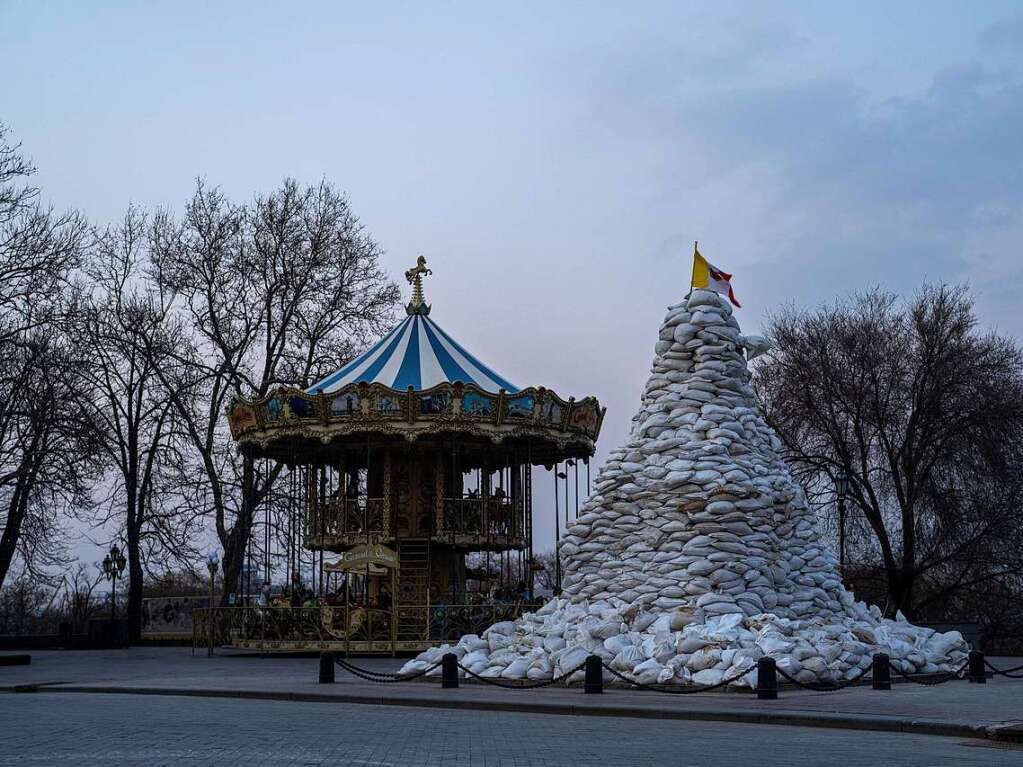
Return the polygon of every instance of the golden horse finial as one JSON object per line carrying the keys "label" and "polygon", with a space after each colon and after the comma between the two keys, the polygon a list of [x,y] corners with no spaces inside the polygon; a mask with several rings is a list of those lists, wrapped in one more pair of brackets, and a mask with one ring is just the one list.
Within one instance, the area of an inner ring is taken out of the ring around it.
{"label": "golden horse finial", "polygon": [[405,272],[406,279],[413,287],[411,299],[410,303],[406,307],[409,314],[421,314],[428,315],[430,310],[429,306],[425,304],[422,283],[422,277],[428,275],[432,275],[432,270],[426,267],[426,260],[424,256],[420,255],[417,259],[416,265]]}

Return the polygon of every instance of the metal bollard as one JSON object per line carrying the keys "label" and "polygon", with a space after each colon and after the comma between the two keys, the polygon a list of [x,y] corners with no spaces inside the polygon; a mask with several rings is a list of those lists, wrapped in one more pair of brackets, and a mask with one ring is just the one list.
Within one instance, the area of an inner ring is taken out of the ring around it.
{"label": "metal bollard", "polygon": [[888,655],[883,653],[878,653],[873,655],[872,674],[872,688],[875,690],[891,690],[891,679],[890,660]]}
{"label": "metal bollard", "polygon": [[982,651],[970,651],[968,658],[968,677],[970,683],[986,684],[986,675],[984,655]]}
{"label": "metal bollard", "polygon": [[319,683],[335,683],[335,660],[332,652],[326,651],[320,653],[319,662]]}
{"label": "metal bollard", "polygon": [[757,663],[757,698],[763,700],[775,700],[778,696],[778,687],[776,663],[774,659],[769,657],[761,657]]}
{"label": "metal bollard", "polygon": [[603,692],[603,668],[600,656],[594,655],[590,655],[586,658],[585,667],[584,693],[588,694],[599,694]]}
{"label": "metal bollard", "polygon": [[442,688],[447,689],[455,689],[459,687],[457,660],[457,656],[453,653],[447,653],[442,656]]}

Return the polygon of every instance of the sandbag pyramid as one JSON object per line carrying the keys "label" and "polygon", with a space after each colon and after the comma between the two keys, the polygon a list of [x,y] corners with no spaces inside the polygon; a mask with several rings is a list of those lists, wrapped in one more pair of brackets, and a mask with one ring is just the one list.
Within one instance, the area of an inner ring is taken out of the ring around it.
{"label": "sandbag pyramid", "polygon": [[[576,668],[589,653],[601,655],[615,669],[644,683],[714,684],[753,668],[759,656],[771,655],[787,673],[802,682],[849,680],[870,664],[874,652],[886,652],[904,672],[940,672],[961,666],[969,648],[957,632],[940,633],[899,620],[883,619],[877,607],[858,602],[842,585],[834,556],[821,541],[803,492],[780,456],[781,443],[756,406],[745,354],[763,350],[764,339],[743,336],[726,300],[711,291],[693,290],[684,302],[670,308],[660,330],[651,371],[627,443],[611,452],[577,521],[568,530],[560,549],[564,573],[564,593],[534,613],[492,626],[481,636],[465,636],[455,645],[432,648],[404,666],[404,672],[426,668],[446,652],[454,652],[465,667],[482,676],[512,679],[546,679]],[[733,684],[755,685],[755,672]]]}

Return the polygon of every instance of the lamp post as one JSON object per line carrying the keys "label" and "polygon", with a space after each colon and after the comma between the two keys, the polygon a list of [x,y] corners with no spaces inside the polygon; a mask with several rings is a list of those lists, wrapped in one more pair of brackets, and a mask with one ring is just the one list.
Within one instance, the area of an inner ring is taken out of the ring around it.
{"label": "lamp post", "polygon": [[122,576],[127,564],[126,559],[118,546],[114,544],[104,558],[102,564],[104,575],[112,584],[111,589],[111,621],[110,638],[113,643],[115,636],[116,606],[116,582],[118,578]]}
{"label": "lamp post", "polygon": [[215,577],[219,563],[216,552],[210,552],[207,556],[206,562],[210,578],[210,583],[209,606],[208,612],[209,620],[207,629],[209,642],[208,647],[208,657],[212,657],[214,648],[214,597]]}
{"label": "lamp post", "polygon": [[845,501],[849,483],[848,476],[843,469],[836,476],[834,481],[837,497],[839,520],[839,555],[840,575],[844,581],[845,561],[845,522],[846,510]]}

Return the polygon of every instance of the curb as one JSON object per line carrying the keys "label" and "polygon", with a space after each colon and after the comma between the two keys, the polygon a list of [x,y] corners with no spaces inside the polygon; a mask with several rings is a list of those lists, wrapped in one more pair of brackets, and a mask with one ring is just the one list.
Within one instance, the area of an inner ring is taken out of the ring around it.
{"label": "curb", "polygon": [[1019,723],[973,724],[932,719],[906,719],[893,716],[817,713],[786,709],[764,710],[708,708],[691,710],[670,710],[623,705],[594,707],[582,705],[520,701],[489,701],[428,698],[411,695],[372,695],[232,690],[159,687],[122,687],[98,685],[74,685],[55,683],[41,683],[0,687],[0,692],[30,693],[35,692],[140,695],[268,700],[299,702],[356,704],[463,710],[480,710],[557,715],[637,718],[691,721],[712,721],[868,731],[895,732],[1001,741],[1016,740],[1023,729]]}

